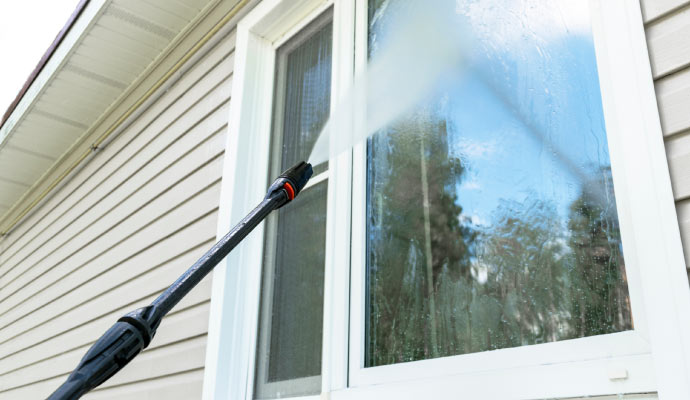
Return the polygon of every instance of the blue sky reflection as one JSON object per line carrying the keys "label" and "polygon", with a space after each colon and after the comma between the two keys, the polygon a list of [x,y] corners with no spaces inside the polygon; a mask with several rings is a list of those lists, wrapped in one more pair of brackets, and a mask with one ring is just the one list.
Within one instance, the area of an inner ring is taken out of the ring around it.
{"label": "blue sky reflection", "polygon": [[[458,24],[468,23],[472,38],[453,42],[469,42],[472,46],[464,67],[455,67],[440,83],[435,95],[370,139],[368,148],[367,255],[367,367],[578,338],[633,329],[610,167],[610,163],[594,47],[586,2],[570,0],[458,0],[450,5],[456,7]],[[385,30],[386,4],[411,4],[375,0],[383,22],[371,24],[371,31]],[[438,0],[434,6],[447,11],[447,0]]]}
{"label": "blue sky reflection", "polygon": [[[473,3],[457,10],[470,20],[474,36],[473,61],[461,81],[446,80],[439,96],[439,113],[448,123],[450,151],[462,160],[468,172],[457,188],[459,202],[463,207],[465,217],[480,225],[488,225],[501,200],[511,200],[522,204],[527,198],[534,197],[554,203],[561,218],[566,222],[570,204],[581,194],[583,178],[591,176],[610,164],[594,48],[591,32],[582,21],[536,21],[514,18],[523,5],[513,2],[508,8],[505,1],[497,1],[495,6],[480,9]],[[588,17],[587,2],[570,2],[568,11],[577,18]],[[557,2],[547,6],[538,1],[541,15],[560,15]],[[498,27],[505,32],[512,33],[512,38],[501,37]]]}

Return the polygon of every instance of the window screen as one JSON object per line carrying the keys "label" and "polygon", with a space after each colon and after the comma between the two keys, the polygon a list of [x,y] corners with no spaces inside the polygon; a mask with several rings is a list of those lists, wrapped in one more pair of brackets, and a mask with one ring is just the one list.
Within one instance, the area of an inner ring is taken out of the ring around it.
{"label": "window screen", "polygon": [[[298,200],[268,218],[264,247],[263,271],[255,393],[257,398],[270,398],[319,393],[321,368],[327,187],[328,180],[303,189]],[[270,176],[273,177],[298,162],[306,159],[330,111],[331,66],[332,58],[332,13],[329,11],[319,17],[277,50]],[[325,172],[327,165],[315,166],[315,175]]]}

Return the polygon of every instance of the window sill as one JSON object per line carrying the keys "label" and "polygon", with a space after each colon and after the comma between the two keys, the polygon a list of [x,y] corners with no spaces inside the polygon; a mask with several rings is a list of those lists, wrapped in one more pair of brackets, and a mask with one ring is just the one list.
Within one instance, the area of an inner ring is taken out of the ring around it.
{"label": "window sill", "polygon": [[[476,400],[486,399],[519,400],[552,398],[574,398],[604,395],[617,395],[635,393],[650,393],[656,391],[651,354],[643,354],[630,356],[526,367],[510,368],[503,370],[447,375],[438,377],[387,383],[378,385],[369,385],[330,392],[329,399],[334,400],[400,398],[418,399],[423,398],[452,398],[459,397]],[[620,371],[625,371],[627,378],[614,379]]]}

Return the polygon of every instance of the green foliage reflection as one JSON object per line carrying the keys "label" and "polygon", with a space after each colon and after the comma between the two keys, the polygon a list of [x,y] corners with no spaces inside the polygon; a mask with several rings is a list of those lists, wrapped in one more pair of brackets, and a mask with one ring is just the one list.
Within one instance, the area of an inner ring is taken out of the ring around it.
{"label": "green foliage reflection", "polygon": [[609,170],[596,170],[592,181],[582,187],[602,187],[607,199],[605,203],[584,191],[570,206],[567,221],[560,217],[554,205],[532,194],[523,202],[501,201],[488,226],[477,226],[464,214],[456,190],[465,176],[466,166],[449,152],[446,122],[418,114],[414,118],[399,122],[370,141],[368,179],[368,304],[366,365],[372,366],[571,339],[632,329],[620,236]]}

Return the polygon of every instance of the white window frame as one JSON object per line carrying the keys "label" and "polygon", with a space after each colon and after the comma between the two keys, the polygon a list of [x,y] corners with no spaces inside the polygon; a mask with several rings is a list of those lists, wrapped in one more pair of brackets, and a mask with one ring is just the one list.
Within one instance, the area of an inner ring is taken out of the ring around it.
{"label": "white window frame", "polygon": [[[334,43],[352,42],[352,38],[342,37],[341,27],[352,27],[355,10],[347,2],[328,0],[263,0],[237,24],[234,75],[219,214],[218,235],[222,236],[263,198],[268,184],[267,180],[269,161],[276,49],[329,7],[334,7],[333,36]],[[264,224],[260,224],[214,271],[203,397],[207,399],[249,399],[253,398],[257,333],[259,313],[263,247]],[[341,173],[350,171],[350,159],[330,160],[327,176],[329,180],[327,227],[327,243],[334,242],[334,225],[343,223],[341,216],[333,214],[336,196],[349,197],[350,178]],[[348,84],[341,76],[353,78],[352,50],[348,51],[333,49],[331,100],[334,105],[339,89]],[[343,342],[347,347],[347,329],[334,326],[328,311],[324,314],[324,349],[333,347],[333,341],[338,335],[328,335],[327,331],[340,332]],[[328,374],[335,370],[323,366],[330,365],[332,356],[324,351],[322,367],[322,385],[331,387],[334,380]],[[327,286],[334,281],[327,267],[324,293],[335,292]],[[326,251],[326,265],[332,265],[331,260],[339,255]],[[334,309],[325,298],[325,306],[330,311]],[[316,395],[302,398],[320,398]],[[348,373],[344,367],[343,377]]]}
{"label": "white window frame", "polygon": [[[409,398],[532,399],[657,392],[664,399],[690,398],[690,299],[687,276],[657,108],[639,3],[635,0],[590,0],[594,39],[619,218],[635,327],[634,331],[363,369],[364,334],[366,142],[330,161],[329,176],[325,279],[322,391],[332,399]],[[323,11],[334,6],[333,34],[332,109],[356,73],[366,69],[367,23],[367,0],[264,0],[238,24],[234,78],[219,218],[218,236],[222,235],[264,196],[267,171],[276,48]],[[254,364],[259,306],[263,226],[259,226],[217,269],[214,275],[204,389],[204,399],[251,399],[254,382]]]}

